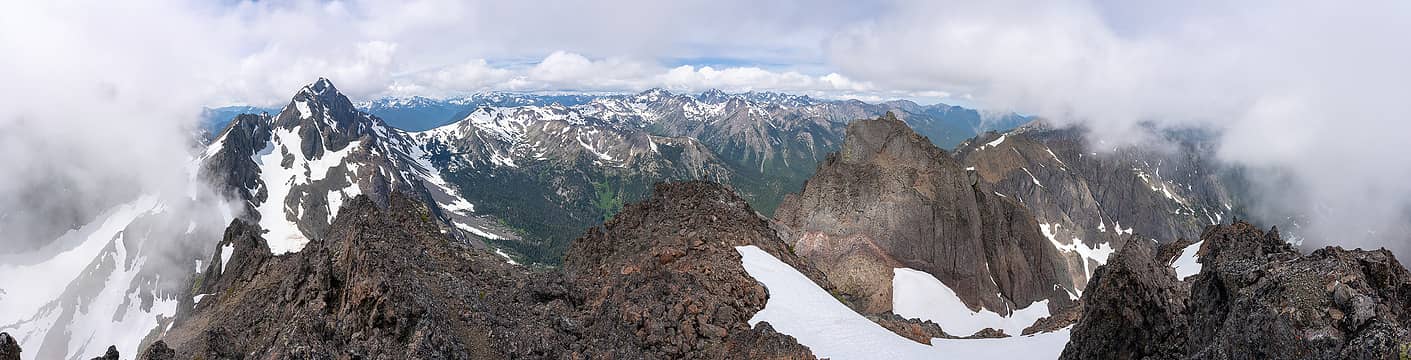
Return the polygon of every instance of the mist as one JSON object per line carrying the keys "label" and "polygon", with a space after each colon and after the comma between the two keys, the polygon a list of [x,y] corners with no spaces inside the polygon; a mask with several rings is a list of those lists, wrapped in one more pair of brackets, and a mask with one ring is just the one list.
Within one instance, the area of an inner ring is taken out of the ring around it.
{"label": "mist", "polygon": [[902,1],[899,10],[839,32],[828,44],[830,60],[855,79],[898,89],[946,88],[984,100],[986,106],[1013,109],[1044,116],[1061,125],[1081,124],[1089,129],[1089,141],[1135,145],[1152,140],[1143,123],[1166,129],[1194,127],[1215,130],[1219,135],[1218,159],[1248,170],[1256,205],[1251,209],[1266,226],[1300,215],[1305,247],[1332,245],[1368,248],[1388,247],[1403,257],[1411,256],[1407,227],[1411,220],[1411,155],[1405,145],[1411,130],[1411,87],[1411,45],[1403,37],[1411,31],[1411,3],[1379,0],[1354,4],[1304,1],[1200,2],[1165,5],[1097,1],[1009,2]]}

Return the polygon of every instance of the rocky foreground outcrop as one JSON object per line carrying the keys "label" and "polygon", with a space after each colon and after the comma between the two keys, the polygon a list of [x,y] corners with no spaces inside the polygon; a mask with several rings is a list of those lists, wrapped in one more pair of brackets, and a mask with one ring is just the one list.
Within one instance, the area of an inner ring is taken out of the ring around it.
{"label": "rocky foreground outcrop", "polygon": [[15,339],[10,335],[8,333],[0,332],[0,360],[19,360],[20,358],[21,349]]}
{"label": "rocky foreground outcrop", "polygon": [[755,245],[802,269],[811,269],[802,259],[792,255],[766,222],[733,192],[713,183],[694,182],[659,185],[651,199],[628,206],[612,220],[575,241],[562,270],[531,270],[509,264],[489,252],[450,241],[439,230],[427,208],[416,201],[396,194],[385,210],[360,196],[342,209],[326,238],[313,240],[302,252],[273,257],[261,241],[259,228],[237,220],[228,229],[203,277],[194,285],[199,299],[186,304],[171,330],[157,335],[143,353],[146,359],[179,359],[302,358],[306,359],[503,358],[616,359],[735,358],[809,359],[812,353],[789,336],[774,332],[766,322],[752,327],[747,321],[766,304],[768,291],[745,272],[734,246]]}
{"label": "rocky foreground outcrop", "polygon": [[789,250],[770,227],[768,221],[756,213],[746,201],[720,185],[703,181],[658,185],[650,199],[630,205],[602,226],[590,229],[585,236],[575,241],[565,257],[563,271],[584,300],[583,330],[596,335],[584,339],[590,348],[604,349],[614,358],[811,358],[808,350],[786,335],[776,333],[764,326],[752,329],[747,320],[764,307],[769,296],[767,290],[744,270],[736,246],[755,245],[824,284],[822,275]]}
{"label": "rocky foreground outcrop", "polygon": [[1048,304],[1056,310],[1069,303],[1068,291],[1074,289],[1065,261],[1050,242],[1040,233],[1038,224],[1022,205],[996,193],[942,150],[890,114],[879,119],[854,121],[847,127],[847,137],[840,151],[829,155],[800,193],[787,196],[774,215],[796,252],[814,262],[843,294],[850,295],[861,312],[873,314],[891,311],[893,269],[904,267],[929,272],[954,291],[972,310],[985,309],[1004,314],[1042,300],[1053,300]]}
{"label": "rocky foreground outcrop", "polygon": [[[1086,308],[1063,355],[1064,359],[1112,358],[1126,359],[1395,359],[1411,341],[1411,276],[1388,250],[1349,250],[1330,246],[1303,256],[1280,238],[1276,229],[1266,233],[1247,223],[1237,222],[1231,225],[1210,226],[1204,231],[1199,255],[1202,271],[1182,285],[1163,263],[1151,261],[1152,251],[1133,240],[1114,261],[1100,268],[1083,297]],[[1182,294],[1188,284],[1189,295]]]}

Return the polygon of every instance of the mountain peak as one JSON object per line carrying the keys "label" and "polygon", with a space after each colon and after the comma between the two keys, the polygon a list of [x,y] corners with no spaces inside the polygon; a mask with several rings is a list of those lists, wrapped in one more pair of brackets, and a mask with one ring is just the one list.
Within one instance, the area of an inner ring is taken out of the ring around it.
{"label": "mountain peak", "polygon": [[320,77],[315,81],[304,86],[293,96],[296,100],[300,98],[310,99],[315,102],[333,102],[342,95],[332,82],[326,78]]}
{"label": "mountain peak", "polygon": [[668,97],[674,95],[665,89],[658,87],[652,88],[639,93],[639,96],[654,97]]}
{"label": "mountain peak", "polygon": [[338,91],[334,86],[332,82],[326,78],[320,77],[314,82],[304,87],[303,90],[313,95],[322,95],[327,92],[338,93]]}

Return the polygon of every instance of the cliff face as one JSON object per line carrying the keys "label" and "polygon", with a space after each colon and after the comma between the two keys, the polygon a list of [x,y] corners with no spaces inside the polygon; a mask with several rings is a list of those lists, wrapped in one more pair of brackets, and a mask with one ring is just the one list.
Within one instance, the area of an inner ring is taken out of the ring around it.
{"label": "cliff face", "polygon": [[793,256],[760,216],[731,191],[713,183],[662,184],[648,201],[627,206],[616,218],[576,241],[563,270],[532,270],[510,264],[488,251],[451,241],[441,232],[428,209],[415,200],[395,193],[386,209],[361,196],[349,203],[334,221],[326,238],[313,240],[303,251],[275,257],[264,244],[258,227],[237,220],[229,228],[206,269],[193,286],[195,297],[184,302],[173,329],[153,335],[153,343],[142,351],[150,358],[707,358],[813,358],[808,349],[763,323],[752,328],[747,321],[766,304],[768,292],[745,273],[734,245],[756,245],[803,269],[809,269],[803,260]]}
{"label": "cliff face", "polygon": [[[1394,358],[1411,339],[1411,275],[1387,250],[1348,250],[1330,246],[1303,256],[1282,240],[1276,229],[1266,233],[1245,222],[1207,227],[1199,253],[1200,273],[1187,280],[1190,295],[1183,299],[1173,273],[1142,261],[1123,260],[1100,268],[1084,299],[1087,309],[1073,332],[1063,358],[1077,359],[1103,350],[1113,358],[1140,358],[1151,354],[1154,358],[1243,359],[1349,359]],[[1144,347],[1122,347],[1113,345],[1140,340],[1148,341]]]}
{"label": "cliff face", "polygon": [[891,279],[893,268],[906,267],[931,273],[949,287],[973,310],[982,308],[1003,314],[1041,300],[1056,300],[1049,305],[1066,303],[1072,286],[1066,265],[1040,231],[1038,225],[1024,207],[996,193],[954,159],[892,116],[850,123],[842,149],[825,160],[800,193],[788,196],[775,214],[785,236],[797,253],[813,261],[844,294],[851,295],[862,312],[875,313],[891,311]]}
{"label": "cliff face", "polygon": [[1197,238],[1204,226],[1226,222],[1238,213],[1241,205],[1232,192],[1232,170],[1214,160],[1214,142],[1210,136],[1196,133],[1152,134],[1161,141],[1149,146],[1110,146],[1090,141],[1082,128],[1052,129],[1040,120],[1017,129],[1002,133],[987,133],[961,144],[953,154],[968,167],[973,167],[982,182],[990,184],[996,191],[1020,202],[1032,213],[1052,242],[1058,246],[1068,263],[1074,283],[1081,288],[1096,267],[1105,262],[1107,253],[1120,248],[1127,237],[1134,234],[1164,243]]}

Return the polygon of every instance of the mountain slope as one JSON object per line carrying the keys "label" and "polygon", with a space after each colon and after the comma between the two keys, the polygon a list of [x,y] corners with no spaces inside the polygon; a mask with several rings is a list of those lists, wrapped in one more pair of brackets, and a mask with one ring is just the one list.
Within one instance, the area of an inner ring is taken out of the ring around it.
{"label": "mountain slope", "polygon": [[458,122],[414,134],[441,173],[471,201],[525,235],[527,242],[501,242],[537,262],[556,263],[568,241],[581,229],[611,216],[624,203],[644,198],[655,181],[699,179],[727,183],[764,213],[771,213],[784,194],[797,190],[823,157],[842,143],[843,128],[854,119],[880,115],[891,109],[912,109],[904,119],[916,124],[940,124],[967,119],[934,118],[921,112],[931,109],[908,102],[870,104],[858,101],[828,101],[776,93],[726,94],[716,90],[688,96],[655,89],[632,95],[600,96],[578,105],[566,106],[560,104],[478,108]]}
{"label": "mountain slope", "polygon": [[620,216],[576,241],[563,271],[532,271],[505,263],[489,252],[447,240],[422,202],[394,193],[384,208],[362,194],[342,209],[328,235],[310,242],[303,251],[283,256],[272,255],[255,225],[236,220],[229,229],[197,289],[201,293],[192,301],[183,301],[183,313],[170,330],[156,335],[181,358],[273,357],[323,358],[338,354],[367,358],[756,358],[811,359],[810,351],[764,325],[752,326],[746,321],[763,306],[768,293],[745,273],[733,246],[746,244],[772,249],[806,269],[800,259],[787,256],[786,247],[744,201],[719,185],[705,183],[661,184],[650,201],[627,206]]}
{"label": "mountain slope", "polygon": [[1197,238],[1202,228],[1235,216],[1239,203],[1230,188],[1227,169],[1214,162],[1210,143],[1200,136],[1182,136],[1175,134],[1167,138],[1174,149],[1129,146],[1095,150],[1102,144],[1088,144],[1081,128],[1053,129],[1039,121],[1004,133],[988,133],[962,144],[954,153],[969,167],[973,167],[981,180],[994,186],[997,192],[1023,203],[1034,215],[1047,238],[1066,255],[1075,284],[1085,284],[1087,277],[1131,234],[1164,242]]}

